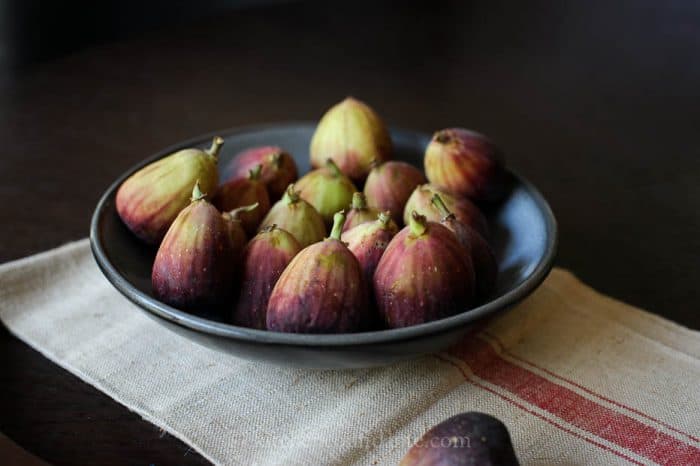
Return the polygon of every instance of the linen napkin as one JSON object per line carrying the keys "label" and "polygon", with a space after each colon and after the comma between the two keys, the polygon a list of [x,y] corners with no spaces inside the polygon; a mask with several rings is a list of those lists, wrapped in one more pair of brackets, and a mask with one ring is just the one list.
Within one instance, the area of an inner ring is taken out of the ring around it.
{"label": "linen napkin", "polygon": [[214,463],[237,465],[394,465],[428,428],[456,413],[475,410],[493,414],[508,425],[519,460],[525,465],[700,464],[700,334],[596,293],[565,271],[555,268],[541,287],[518,307],[490,321],[484,328],[443,353],[383,368],[339,371],[319,371],[283,368],[240,359],[201,347],[159,325],[114,290],[95,265],[86,239],[44,253],[0,266],[0,318],[10,331],[56,363],[185,442]]}

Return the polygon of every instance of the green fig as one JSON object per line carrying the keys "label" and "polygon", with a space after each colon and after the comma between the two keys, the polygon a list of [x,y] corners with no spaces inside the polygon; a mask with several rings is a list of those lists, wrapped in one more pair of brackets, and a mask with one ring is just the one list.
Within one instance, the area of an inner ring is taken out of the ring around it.
{"label": "green fig", "polygon": [[296,182],[295,188],[300,192],[300,196],[315,208],[321,215],[328,227],[332,224],[334,213],[345,209],[350,205],[353,195],[357,190],[351,180],[343,174],[336,164],[331,159],[327,159],[325,166],[311,171]]}
{"label": "green fig", "polygon": [[261,229],[275,224],[280,228],[292,234],[297,240],[303,248],[309,245],[323,240],[326,234],[326,228],[323,219],[317,211],[307,202],[300,198],[299,193],[294,189],[294,185],[290,184],[281,200],[274,204],[266,216],[261,223]]}
{"label": "green fig", "polygon": [[198,179],[203,192],[214,192],[218,182],[218,153],[224,141],[219,137],[215,137],[210,148],[206,150],[195,148],[183,149],[148,165],[134,173],[122,183],[117,192],[115,203],[117,212],[124,223],[139,239],[150,244],[158,244],[180,211],[188,205],[192,187]]}
{"label": "green fig", "polygon": [[259,165],[250,171],[247,178],[240,178],[231,180],[220,186],[212,202],[220,211],[229,211],[238,207],[249,205],[257,203],[258,207],[254,210],[240,213],[240,218],[247,234],[251,236],[254,235],[261,221],[270,209],[270,201],[266,186],[261,179],[262,165]]}
{"label": "green fig", "polygon": [[362,192],[357,192],[353,194],[351,207],[346,216],[345,224],[343,228],[343,233],[360,224],[367,222],[371,222],[377,219],[379,212],[375,209],[368,207],[366,198]]}
{"label": "green fig", "polygon": [[322,167],[327,158],[331,158],[340,167],[341,171],[354,180],[360,182],[364,180],[369,172],[373,163],[380,163],[391,158],[392,146],[390,135],[380,117],[366,104],[353,98],[349,97],[328,110],[323,116],[319,122],[310,144],[311,165],[316,168]]}
{"label": "green fig", "polygon": [[192,192],[191,203],[179,213],[168,230],[158,250],[152,269],[152,283],[154,296],[161,301],[184,310],[198,310],[209,311],[220,306],[231,295],[235,266],[234,253],[229,230],[225,220],[216,208],[205,200],[205,196],[197,182]]}

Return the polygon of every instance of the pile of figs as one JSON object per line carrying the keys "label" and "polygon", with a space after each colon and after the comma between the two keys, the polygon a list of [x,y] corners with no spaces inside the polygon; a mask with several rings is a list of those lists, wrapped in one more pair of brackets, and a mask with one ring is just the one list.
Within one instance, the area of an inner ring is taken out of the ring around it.
{"label": "pile of figs", "polygon": [[443,318],[466,310],[487,299],[494,290],[498,267],[489,241],[488,223],[477,204],[495,202],[505,193],[505,173],[501,153],[489,139],[464,129],[452,128],[436,132],[425,150],[424,172],[405,162],[393,160],[392,140],[382,120],[368,105],[350,97],[329,109],[320,120],[310,144],[311,171],[300,177],[293,156],[278,146],[254,147],[237,154],[219,175],[218,156],[224,140],[216,136],[207,150],[192,148],[175,152],[135,172],[120,187],[116,196],[116,209],[124,224],[144,243],[159,247],[151,270],[154,297],[181,310],[218,316],[236,325],[282,332],[313,333],[342,333],[411,326]]}

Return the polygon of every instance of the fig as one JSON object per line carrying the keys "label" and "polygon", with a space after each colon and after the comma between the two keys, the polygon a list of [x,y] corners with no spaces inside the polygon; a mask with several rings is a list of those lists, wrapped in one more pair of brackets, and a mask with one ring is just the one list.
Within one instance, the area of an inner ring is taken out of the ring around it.
{"label": "fig", "polygon": [[349,97],[328,110],[320,120],[311,141],[310,148],[311,164],[315,169],[323,166],[327,158],[333,159],[341,171],[357,182],[363,181],[369,173],[373,162],[380,163],[391,158],[392,145],[390,136],[384,124],[378,115],[366,104],[353,98]]}
{"label": "fig", "polygon": [[266,187],[260,178],[263,166],[259,164],[253,169],[249,171],[248,177],[231,180],[220,186],[212,201],[217,208],[222,211],[229,211],[236,208],[257,203],[258,207],[252,211],[240,212],[240,219],[246,233],[250,236],[254,235],[260,222],[270,209],[270,202]]}
{"label": "fig", "polygon": [[375,270],[380,259],[390,241],[398,231],[398,227],[392,219],[389,211],[379,213],[377,219],[372,222],[366,222],[356,226],[342,233],[342,240],[346,243],[348,248],[355,256],[358,260],[363,270],[366,283],[371,284]]}
{"label": "fig", "polygon": [[152,284],[154,296],[161,301],[184,310],[208,310],[219,307],[230,295],[235,268],[235,258],[227,224],[222,216],[214,206],[205,200],[205,196],[197,182],[192,192],[191,203],[180,212],[168,230],[158,250],[152,269]]}
{"label": "fig", "polygon": [[266,329],[266,318],[268,301],[273,288],[285,268],[301,249],[300,244],[291,234],[273,224],[264,228],[249,242],[244,251],[242,264],[243,274],[239,298],[233,312],[233,324],[242,326],[260,329]]}
{"label": "fig", "polygon": [[459,221],[473,228],[481,234],[484,238],[488,237],[488,225],[485,218],[479,208],[468,199],[455,197],[442,190],[430,184],[425,184],[417,187],[410,196],[405,206],[404,213],[404,220],[407,225],[411,214],[414,210],[420,214],[426,216],[429,221],[436,222],[440,222],[442,218],[441,214],[432,206],[432,199],[434,194],[439,194],[446,206],[455,216]]}
{"label": "fig", "polygon": [[321,215],[328,227],[332,224],[334,213],[347,208],[351,204],[353,193],[357,191],[351,180],[343,174],[333,160],[328,159],[325,166],[311,171],[296,182],[295,188],[300,192],[300,196],[315,208]]}
{"label": "fig", "polygon": [[267,328],[271,331],[301,333],[341,333],[358,331],[361,327],[368,308],[367,292],[359,262],[352,253],[340,239],[345,216],[341,210],[334,217],[334,222],[330,237],[321,242],[310,245],[297,254],[281,275],[270,296],[267,312]]}
{"label": "fig", "polygon": [[346,220],[343,228],[343,232],[347,231],[352,228],[358,225],[366,222],[370,222],[376,219],[379,214],[378,210],[368,207],[366,199],[363,193],[359,192],[354,192],[350,210],[346,216]]}
{"label": "fig", "polygon": [[323,219],[317,211],[307,202],[300,198],[299,193],[294,189],[294,185],[290,184],[282,199],[274,204],[266,216],[261,223],[261,229],[275,224],[280,228],[285,230],[294,236],[303,248],[309,245],[323,240],[326,234],[326,228]]}
{"label": "fig", "polygon": [[240,258],[247,241],[247,236],[240,218],[242,213],[249,212],[257,208],[258,204],[256,203],[249,206],[245,206],[237,208],[229,212],[222,213],[222,217],[225,221],[233,248],[235,258]]}
{"label": "fig", "polygon": [[218,181],[218,153],[224,141],[219,137],[215,137],[210,148],[206,150],[195,148],[183,149],[150,164],[139,170],[124,181],[117,191],[115,203],[118,214],[122,221],[138,238],[149,244],[158,244],[163,238],[168,229],[182,209],[188,206],[193,185],[198,179],[202,190],[212,193],[216,188]]}
{"label": "fig", "polygon": [[373,279],[375,298],[378,311],[390,328],[411,326],[447,317],[468,309],[473,303],[475,278],[472,264],[467,250],[461,246],[452,232],[438,223],[430,222],[414,211],[408,225],[393,238],[379,261]]}
{"label": "fig", "polygon": [[519,462],[514,451],[510,435],[505,425],[494,417],[487,414],[476,412],[467,412],[452,417],[431,428],[412,446],[399,464],[399,466],[460,466],[464,465],[485,466],[518,466]]}
{"label": "fig", "polygon": [[438,194],[435,194],[432,199],[432,203],[442,217],[441,224],[445,226],[453,232],[460,243],[464,247],[469,251],[474,269],[476,281],[476,289],[478,297],[483,299],[489,296],[495,287],[498,270],[497,262],[492,249],[488,243],[477,231],[457,220],[454,214],[450,212]]}
{"label": "fig", "polygon": [[503,156],[495,144],[483,135],[461,128],[451,128],[436,132],[426,149],[424,160],[425,173],[430,183],[456,196],[471,198],[478,201],[496,201],[502,196],[505,190],[505,174]]}
{"label": "fig", "polygon": [[258,165],[262,165],[261,180],[266,185],[271,202],[281,198],[289,184],[297,180],[298,174],[296,163],[291,155],[279,147],[275,146],[262,146],[248,149],[236,155],[226,167],[224,177],[225,181],[248,177],[250,170],[255,169]]}
{"label": "fig", "polygon": [[425,177],[419,169],[405,162],[397,161],[388,161],[374,167],[369,173],[364,186],[364,192],[369,206],[380,211],[389,210],[394,221],[398,224],[403,224],[403,217],[404,207],[411,194],[416,187],[427,182]]}

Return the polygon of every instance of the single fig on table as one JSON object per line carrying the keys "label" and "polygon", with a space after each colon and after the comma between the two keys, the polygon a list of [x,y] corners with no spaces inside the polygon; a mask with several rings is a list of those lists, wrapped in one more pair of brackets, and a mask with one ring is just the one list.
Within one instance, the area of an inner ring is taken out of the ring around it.
{"label": "single fig on table", "polygon": [[154,296],[163,302],[184,310],[210,310],[218,307],[231,295],[232,285],[235,269],[235,258],[229,230],[225,220],[216,208],[205,200],[205,196],[197,182],[193,190],[190,205],[181,211],[168,230],[158,250],[152,269],[152,283]]}
{"label": "single fig on table", "polygon": [[214,193],[218,182],[218,153],[224,141],[219,137],[215,137],[210,148],[206,150],[195,148],[183,149],[150,164],[139,170],[122,183],[117,192],[115,201],[116,209],[121,219],[132,232],[144,242],[155,245],[161,241],[168,229],[181,210],[188,206],[193,186],[198,179],[203,192]]}
{"label": "single fig on table", "polygon": [[375,298],[378,311],[390,328],[411,326],[447,317],[466,310],[473,304],[475,279],[472,263],[467,250],[461,246],[452,232],[438,223],[427,221],[425,217],[414,212],[411,217],[408,225],[393,238],[379,261],[373,279]]}
{"label": "single fig on table", "polygon": [[319,243],[312,244],[297,254],[281,275],[274,288],[269,300],[267,312],[267,328],[272,331],[302,333],[337,333],[354,332],[361,329],[368,311],[367,290],[359,263],[353,254],[340,239],[342,227],[345,217],[342,211],[335,214],[334,223],[330,237]]}
{"label": "single fig on table", "polygon": [[293,235],[303,248],[309,245],[323,240],[326,235],[326,228],[322,217],[309,203],[300,198],[299,193],[294,189],[294,185],[290,184],[282,199],[274,204],[266,216],[261,223],[261,229],[274,224]]}
{"label": "single fig on table", "polygon": [[266,187],[260,178],[262,170],[262,165],[259,165],[250,171],[247,178],[235,179],[227,182],[220,186],[212,202],[220,211],[229,211],[236,208],[257,203],[258,207],[252,211],[240,213],[240,218],[246,233],[250,236],[254,235],[260,222],[270,209],[270,202]]}
{"label": "single fig on table", "polygon": [[391,240],[398,231],[398,227],[391,218],[389,211],[379,213],[377,220],[370,222],[366,222],[356,226],[342,233],[342,240],[346,243],[348,248],[355,256],[358,260],[363,270],[366,283],[371,284],[374,273],[381,257]]}
{"label": "single fig on table", "polygon": [[456,196],[467,197],[479,201],[496,201],[502,196],[505,190],[505,176],[503,156],[499,149],[486,137],[477,133],[461,128],[451,128],[436,132],[426,150],[424,161],[425,172],[430,183]]}
{"label": "single fig on table", "polygon": [[366,178],[374,162],[380,163],[391,158],[392,146],[390,135],[380,117],[366,104],[353,98],[349,97],[328,110],[321,119],[312,138],[310,147],[311,165],[315,168],[323,167],[328,157],[332,159],[344,173],[354,180],[360,182]]}
{"label": "single fig on table", "polygon": [[388,161],[374,167],[370,172],[364,186],[364,192],[369,206],[380,211],[389,210],[394,221],[398,224],[403,224],[403,217],[404,207],[411,194],[416,187],[427,182],[423,173],[417,168],[405,162],[399,161]]}
{"label": "single fig on table", "polygon": [[485,298],[489,296],[495,288],[497,278],[498,268],[497,262],[492,249],[486,240],[475,230],[459,221],[447,208],[439,195],[435,194],[432,200],[434,206],[442,217],[441,224],[453,232],[460,244],[469,251],[474,269],[476,280],[476,288],[478,297]]}
{"label": "single fig on table", "polygon": [[334,213],[347,208],[351,203],[353,194],[357,190],[352,182],[338,167],[332,160],[328,159],[325,166],[311,171],[296,182],[295,187],[299,192],[301,197],[314,207],[321,215],[327,226],[332,224]]}
{"label": "single fig on table", "polygon": [[468,412],[451,417],[430,429],[411,447],[398,466],[461,466],[465,465],[484,466],[515,466],[519,465],[508,430],[504,424],[494,417],[483,413],[473,412]]}
{"label": "single fig on table", "polygon": [[256,203],[249,206],[245,206],[234,209],[232,211],[222,213],[222,217],[225,221],[234,252],[234,255],[237,259],[241,257],[244,248],[247,242],[247,236],[240,217],[242,213],[249,212],[257,208],[258,204]]}
{"label": "single fig on table", "polygon": [[251,169],[255,169],[258,165],[262,165],[261,180],[266,185],[271,201],[277,201],[284,193],[287,186],[297,180],[298,174],[296,163],[291,155],[279,147],[275,146],[263,146],[248,149],[236,155],[227,166],[224,172],[224,180],[228,181],[241,178],[247,178]]}
{"label": "single fig on table", "polygon": [[366,199],[363,193],[359,192],[354,192],[351,205],[346,217],[346,220],[343,228],[343,232],[347,231],[352,228],[362,223],[374,221],[380,213],[375,209],[368,207]]}
{"label": "single fig on table", "polygon": [[267,307],[270,295],[281,274],[296,254],[302,249],[295,237],[274,224],[261,230],[246,246],[243,256],[243,274],[238,301],[233,312],[233,324],[258,329],[266,329],[266,321]]}
{"label": "single fig on table", "polygon": [[411,215],[414,210],[420,214],[425,216],[430,221],[438,223],[442,220],[440,213],[432,206],[432,199],[435,194],[439,194],[446,206],[455,216],[459,221],[473,228],[481,234],[484,238],[488,237],[488,225],[484,216],[480,209],[467,198],[460,198],[453,196],[446,192],[429,184],[425,184],[417,187],[410,196],[405,206],[404,215],[404,221],[407,225]]}

